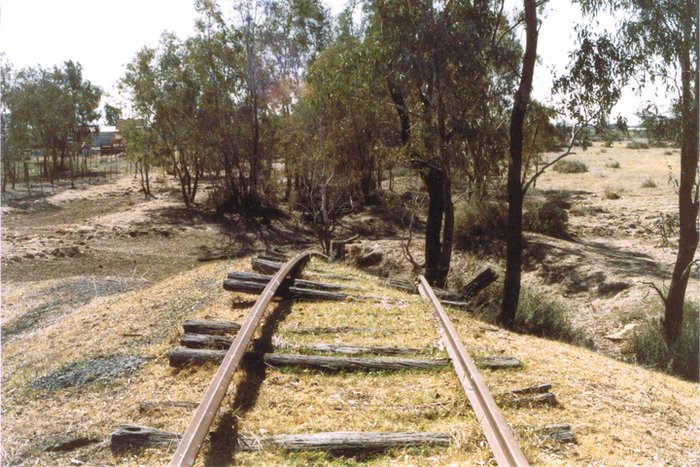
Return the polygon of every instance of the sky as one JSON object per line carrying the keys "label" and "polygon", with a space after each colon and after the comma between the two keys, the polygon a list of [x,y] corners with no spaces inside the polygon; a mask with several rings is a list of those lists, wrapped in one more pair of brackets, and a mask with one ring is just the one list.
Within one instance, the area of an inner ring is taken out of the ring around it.
{"label": "sky", "polygon": [[[68,59],[82,64],[84,78],[101,87],[109,94],[116,94],[114,86],[124,72],[125,66],[144,45],[157,45],[161,33],[166,30],[174,32],[182,38],[192,35],[195,15],[193,0],[0,0],[0,49],[16,69],[39,64],[44,67],[59,65]],[[542,22],[538,44],[539,63],[535,72],[534,97],[544,101],[548,99],[552,78],[552,66],[561,71],[567,63],[568,52],[575,46],[572,24],[581,19],[580,12],[568,2],[557,0],[549,3]],[[647,92],[641,99],[627,89],[621,102],[613,111],[613,115],[622,114],[635,124],[634,113],[642,100],[666,101],[663,97],[655,98],[654,91]],[[345,0],[324,0],[333,14],[337,14],[345,4]]]}

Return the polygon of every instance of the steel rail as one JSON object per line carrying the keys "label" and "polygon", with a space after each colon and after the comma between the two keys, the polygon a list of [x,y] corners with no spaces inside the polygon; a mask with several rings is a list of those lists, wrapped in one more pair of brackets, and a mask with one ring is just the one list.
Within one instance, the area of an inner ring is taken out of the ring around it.
{"label": "steel rail", "polygon": [[507,423],[480,375],[473,360],[463,345],[462,341],[438,299],[422,274],[419,278],[418,288],[422,297],[431,304],[437,318],[442,340],[453,363],[456,372],[475,413],[490,447],[499,466],[528,466],[529,464]]}
{"label": "steel rail", "polygon": [[325,256],[313,251],[306,251],[298,255],[282,266],[279,270],[270,280],[257,300],[228,350],[224,359],[214,376],[179,444],[168,465],[172,467],[193,465],[232,380],[233,375],[246,351],[254,333],[269,303],[286,277],[290,275],[295,278],[299,275],[308,262],[312,255]]}

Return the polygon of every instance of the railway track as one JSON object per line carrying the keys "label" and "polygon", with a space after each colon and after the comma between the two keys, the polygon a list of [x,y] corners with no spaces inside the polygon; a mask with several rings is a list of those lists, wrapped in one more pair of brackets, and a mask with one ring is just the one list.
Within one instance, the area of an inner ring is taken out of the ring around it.
{"label": "railway track", "polygon": [[[396,357],[403,353],[420,352],[420,349],[402,349],[379,347],[341,345],[309,348],[305,350],[334,353],[392,355],[388,358],[326,357],[271,353],[263,355],[265,364],[276,366],[300,366],[325,370],[344,371],[356,368],[387,370],[418,368],[438,368],[451,362],[496,461],[501,466],[527,466],[528,462],[477,369],[477,362],[470,356],[435,293],[423,276],[419,276],[417,290],[433,312],[439,333],[450,360],[430,359],[407,359]],[[240,329],[230,324],[229,329],[236,332],[235,338],[190,334],[183,336],[183,342],[199,342],[195,345],[228,346],[226,351],[183,349],[185,364],[201,359],[222,361],[183,435],[125,426],[121,428],[122,441],[130,437],[141,436],[170,443],[177,441],[178,445],[170,461],[169,466],[189,466],[194,465],[235,373],[251,343],[254,334],[272,298],[276,296],[307,296],[294,291],[303,282],[297,279],[314,253],[305,251],[284,264],[275,264],[274,258],[265,258],[266,268],[280,267],[266,284]],[[234,442],[239,450],[263,449],[278,447],[289,450],[306,449],[328,450],[383,449],[398,446],[449,444],[449,436],[439,433],[401,433],[333,432],[304,435],[280,435],[262,440],[240,437]],[[229,326],[219,323],[198,323],[199,333],[208,326],[215,328]],[[112,439],[114,444],[117,437],[117,431]],[[259,282],[262,276],[253,278]],[[196,329],[191,321],[190,328]]]}

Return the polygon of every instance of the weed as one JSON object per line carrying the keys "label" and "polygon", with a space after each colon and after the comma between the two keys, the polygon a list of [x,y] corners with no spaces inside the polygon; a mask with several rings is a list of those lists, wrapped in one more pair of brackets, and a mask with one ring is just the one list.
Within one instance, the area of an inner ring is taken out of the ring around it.
{"label": "weed", "polygon": [[605,167],[606,166],[608,168],[618,169],[621,167],[619,162],[617,161],[611,161],[613,162],[606,163]]}
{"label": "weed", "polygon": [[550,201],[545,201],[538,203],[526,213],[523,218],[523,225],[525,230],[527,230],[558,238],[568,238],[568,215],[566,211],[559,206],[556,202]]}
{"label": "weed", "polygon": [[607,150],[605,148],[601,148],[599,152],[602,154],[608,153],[607,152]]}
{"label": "weed", "polygon": [[628,143],[627,146],[628,149],[637,149],[635,150],[649,149],[649,145],[647,143],[639,142],[631,141],[633,142]]}
{"label": "weed", "polygon": [[642,183],[641,187],[644,188],[656,188],[657,186],[653,179],[649,178]]}
{"label": "weed", "polygon": [[562,160],[553,165],[553,170],[561,173],[584,173],[588,171],[587,166],[583,162],[575,160]]}
{"label": "weed", "polygon": [[[591,349],[595,348],[592,338],[588,337],[583,329],[574,327],[567,315],[565,304],[555,298],[544,293],[536,292],[532,288],[525,286],[521,289],[519,304],[514,323],[514,330],[517,332],[560,341],[586,347]],[[488,321],[495,323],[498,311],[495,306],[482,310],[481,316]],[[502,286],[489,292],[502,293]]]}
{"label": "weed", "polygon": [[674,154],[673,151],[669,150],[666,151],[665,150],[663,154],[666,156],[670,156]]}
{"label": "weed", "polygon": [[619,189],[617,189],[610,187],[606,187],[604,191],[604,199],[612,200],[616,200],[621,198],[621,194]]}
{"label": "weed", "polygon": [[455,227],[454,231],[455,247],[459,249],[472,251],[488,242],[494,239],[504,239],[507,231],[507,208],[504,203],[473,199],[468,202],[459,204],[455,210]]}
{"label": "weed", "polygon": [[634,333],[627,346],[626,351],[634,356],[637,362],[643,366],[676,375],[691,381],[698,381],[699,375],[699,363],[698,304],[693,302],[685,303],[683,326],[675,352],[671,352],[664,341],[661,317],[650,319],[642,329]]}

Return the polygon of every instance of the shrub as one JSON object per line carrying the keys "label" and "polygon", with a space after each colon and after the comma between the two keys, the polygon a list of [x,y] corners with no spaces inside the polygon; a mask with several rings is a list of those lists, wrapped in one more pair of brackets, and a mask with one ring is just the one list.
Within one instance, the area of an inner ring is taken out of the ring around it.
{"label": "shrub", "polygon": [[627,144],[627,149],[638,149],[636,150],[645,149],[649,149],[649,145],[647,143],[639,142],[635,142],[633,141]]}
{"label": "shrub", "polygon": [[657,187],[657,186],[653,179],[649,178],[642,183],[641,187],[644,188],[653,188]]}
{"label": "shrub", "polygon": [[620,191],[611,187],[606,187],[604,191],[604,199],[614,200],[622,198],[621,197]]}
{"label": "shrub", "polygon": [[535,206],[525,213],[523,220],[523,226],[524,230],[535,232],[554,237],[561,238],[568,238],[568,213],[555,202],[551,201],[545,201],[543,202],[538,202]]}
{"label": "shrub", "polygon": [[608,168],[619,169],[620,167],[620,163],[617,161],[611,161],[613,162],[606,163],[605,167],[606,166]]}
{"label": "shrub", "polygon": [[611,139],[606,139],[603,144],[604,147],[607,148],[611,148],[613,144],[613,140]]}
{"label": "shrub", "polygon": [[454,245],[456,249],[467,250],[473,250],[494,239],[504,239],[507,231],[507,206],[503,203],[473,199],[468,202],[457,205],[455,211]]}
{"label": "shrub", "polygon": [[587,166],[583,162],[575,160],[571,160],[565,159],[566,160],[561,160],[554,164],[553,169],[554,171],[562,173],[584,173],[588,171]]}
{"label": "shrub", "polygon": [[635,332],[629,341],[626,350],[633,355],[638,363],[646,367],[676,375],[688,380],[699,381],[699,362],[698,355],[700,351],[698,329],[698,303],[686,303],[684,307],[684,318],[683,325],[675,353],[671,352],[666,345],[663,336],[662,318],[650,319],[645,326],[642,326],[640,331]]}
{"label": "shrub", "polygon": [[567,315],[565,305],[555,298],[542,293],[535,292],[530,287],[523,287],[520,297],[519,306],[516,314],[514,326],[515,330],[519,332],[593,348],[593,341],[587,337],[582,329],[574,327]]}
{"label": "shrub", "polygon": [[[516,332],[560,341],[595,349],[595,346],[591,338],[587,336],[583,329],[574,327],[568,316],[564,303],[554,297],[535,291],[527,286],[523,286],[521,290],[518,309],[515,316],[514,328]],[[497,325],[497,317],[500,312],[500,302],[503,296],[503,282],[499,281],[481,292],[479,296],[475,301],[473,309],[479,318]]]}

